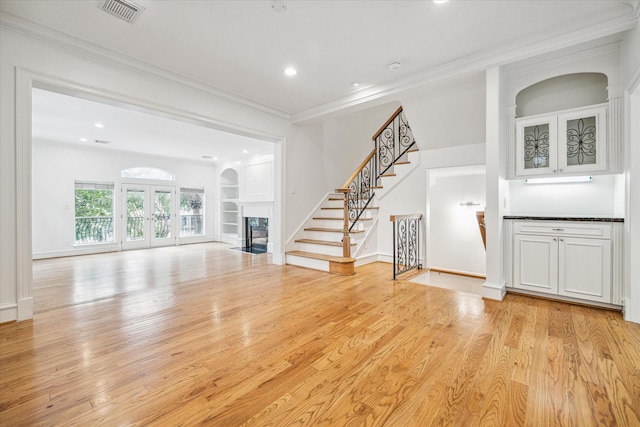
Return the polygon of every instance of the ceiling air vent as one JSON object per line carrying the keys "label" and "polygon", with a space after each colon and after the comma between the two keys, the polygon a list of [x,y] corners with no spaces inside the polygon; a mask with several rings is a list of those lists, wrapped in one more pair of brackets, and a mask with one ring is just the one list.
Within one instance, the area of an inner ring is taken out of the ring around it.
{"label": "ceiling air vent", "polygon": [[144,8],[133,3],[129,1],[123,0],[105,0],[104,4],[102,5],[102,9],[107,12],[128,22],[133,22],[137,16],[140,11],[144,9]]}

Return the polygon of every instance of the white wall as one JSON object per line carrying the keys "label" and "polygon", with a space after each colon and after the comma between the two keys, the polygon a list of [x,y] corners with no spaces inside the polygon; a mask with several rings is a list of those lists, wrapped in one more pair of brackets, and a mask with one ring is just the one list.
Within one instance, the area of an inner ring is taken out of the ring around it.
{"label": "white wall", "polygon": [[508,180],[509,190],[508,215],[568,216],[589,216],[624,217],[624,209],[621,201],[624,197],[624,181],[620,175],[595,175],[592,182],[584,183],[540,184],[526,184],[524,180]]}
{"label": "white wall", "polygon": [[438,82],[420,91],[418,96],[416,92],[412,93],[402,94],[398,97],[402,103],[404,111],[419,147],[423,151],[456,146],[483,143],[485,139],[485,84],[482,72],[477,75],[458,76],[443,82]]}
{"label": "white wall", "polygon": [[67,144],[48,141],[34,141],[32,155],[33,174],[32,187],[32,205],[33,251],[34,257],[59,256],[86,252],[87,246],[74,247],[74,197],[75,181],[102,182],[114,183],[116,191],[115,196],[116,214],[120,213],[119,187],[122,180],[120,176],[121,170],[138,166],[160,168],[175,174],[176,182],[167,182],[166,185],[175,185],[178,192],[180,187],[205,188],[205,204],[204,208],[206,236],[210,241],[216,234],[218,218],[215,201],[218,183],[214,167],[210,163],[190,161],[97,148],[85,148],[75,144]]}
{"label": "white wall", "polygon": [[[484,211],[486,194],[485,187],[485,174],[477,167],[430,169],[428,181],[429,212],[428,219],[429,223],[427,259],[427,267],[481,275],[485,274],[486,254],[476,216],[476,211]],[[478,206],[461,206],[461,203],[475,202]]]}

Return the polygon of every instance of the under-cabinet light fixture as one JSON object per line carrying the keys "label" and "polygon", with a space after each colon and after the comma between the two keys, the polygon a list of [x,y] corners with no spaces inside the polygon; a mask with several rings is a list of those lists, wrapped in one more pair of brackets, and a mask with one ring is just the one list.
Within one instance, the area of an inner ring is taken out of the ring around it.
{"label": "under-cabinet light fixture", "polygon": [[568,183],[577,183],[592,182],[592,176],[568,176],[566,177],[557,177],[537,178],[533,178],[525,179],[525,184],[545,184]]}

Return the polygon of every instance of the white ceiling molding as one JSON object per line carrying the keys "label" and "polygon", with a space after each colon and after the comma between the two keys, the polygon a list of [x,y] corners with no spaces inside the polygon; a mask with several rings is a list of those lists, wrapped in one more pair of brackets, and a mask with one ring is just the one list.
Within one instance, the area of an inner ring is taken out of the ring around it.
{"label": "white ceiling molding", "polygon": [[112,64],[116,64],[126,69],[153,74],[157,76],[207,93],[217,98],[225,101],[250,107],[287,120],[291,119],[290,114],[286,112],[222,90],[193,79],[162,68],[155,65],[106,48],[65,34],[43,25],[29,21],[9,13],[0,11],[0,27],[8,29],[45,42],[54,45],[70,50],[78,54]]}
{"label": "white ceiling molding", "polygon": [[363,91],[326,104],[292,114],[292,121],[297,124],[319,120],[324,116],[349,108],[384,97],[388,97],[427,84],[443,79],[470,72],[482,70],[519,61],[619,33],[634,28],[639,18],[631,16],[619,18],[541,42],[520,46],[514,46],[496,51],[486,51],[450,62],[386,86],[378,86],[367,92]]}

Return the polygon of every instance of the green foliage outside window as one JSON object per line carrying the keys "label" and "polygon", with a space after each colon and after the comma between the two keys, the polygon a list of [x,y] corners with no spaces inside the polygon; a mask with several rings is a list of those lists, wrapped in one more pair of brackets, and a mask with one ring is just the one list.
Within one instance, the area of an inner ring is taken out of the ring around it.
{"label": "green foliage outside window", "polygon": [[76,217],[112,217],[113,211],[113,190],[80,189],[75,189],[75,213]]}

